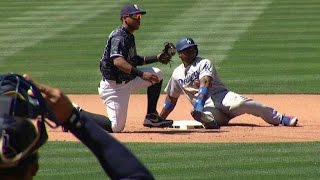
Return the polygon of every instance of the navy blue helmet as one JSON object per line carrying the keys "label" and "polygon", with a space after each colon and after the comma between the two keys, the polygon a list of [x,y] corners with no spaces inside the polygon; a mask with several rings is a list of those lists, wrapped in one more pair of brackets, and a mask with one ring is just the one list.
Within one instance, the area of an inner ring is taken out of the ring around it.
{"label": "navy blue helmet", "polygon": [[[51,126],[50,123],[46,123],[46,118],[53,120],[56,120],[53,113],[42,96],[40,90],[33,84],[29,81],[25,80],[21,75],[9,73],[10,74],[0,74],[0,172],[5,171],[5,169],[11,168],[32,162],[37,160],[37,149],[44,144],[48,138],[46,130],[45,123]],[[35,120],[36,124],[34,126],[31,120]],[[32,97],[27,91],[32,91]]]}
{"label": "navy blue helmet", "polygon": [[195,46],[197,50],[197,45],[192,38],[188,37],[185,37],[181,39],[177,42],[176,47],[177,51],[179,52],[192,46]]}

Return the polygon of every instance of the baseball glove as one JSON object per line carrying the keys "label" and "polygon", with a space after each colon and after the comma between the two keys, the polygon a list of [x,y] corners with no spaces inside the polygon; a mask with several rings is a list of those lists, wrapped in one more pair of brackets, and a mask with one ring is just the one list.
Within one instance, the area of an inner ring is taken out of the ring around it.
{"label": "baseball glove", "polygon": [[170,64],[171,67],[171,62],[172,62],[171,58],[176,54],[176,48],[174,44],[170,42],[165,42],[164,44],[164,48],[160,54],[158,60],[160,63],[165,64]]}

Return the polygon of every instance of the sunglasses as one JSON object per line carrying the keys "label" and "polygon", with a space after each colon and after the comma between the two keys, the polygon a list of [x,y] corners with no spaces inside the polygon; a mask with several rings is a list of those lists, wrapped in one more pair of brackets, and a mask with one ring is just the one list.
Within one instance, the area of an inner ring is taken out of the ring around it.
{"label": "sunglasses", "polygon": [[130,15],[129,17],[135,20],[141,20],[142,16],[142,14],[132,14],[134,15]]}

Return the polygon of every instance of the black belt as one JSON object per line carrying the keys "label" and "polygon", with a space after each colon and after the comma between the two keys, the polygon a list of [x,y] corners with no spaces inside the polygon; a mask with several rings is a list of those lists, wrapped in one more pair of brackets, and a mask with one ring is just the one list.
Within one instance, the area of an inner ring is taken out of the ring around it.
{"label": "black belt", "polygon": [[125,80],[123,81],[116,81],[116,84],[125,84],[131,81],[129,80]]}
{"label": "black belt", "polygon": [[[123,81],[120,81],[120,80],[111,80],[111,81],[115,81],[116,82],[116,84],[125,84],[131,81],[131,80],[123,80]],[[108,80],[103,77],[102,79],[103,79],[103,81]],[[109,79],[108,79],[109,80]]]}

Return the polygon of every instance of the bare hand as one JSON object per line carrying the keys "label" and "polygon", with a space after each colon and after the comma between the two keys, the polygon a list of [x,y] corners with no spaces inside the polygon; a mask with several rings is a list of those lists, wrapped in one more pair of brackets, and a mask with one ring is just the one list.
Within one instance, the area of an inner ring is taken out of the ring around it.
{"label": "bare hand", "polygon": [[[50,108],[51,108],[57,119],[61,124],[64,124],[68,119],[71,116],[73,108],[72,102],[70,100],[60,89],[51,87],[34,81],[32,79],[29,74],[24,74],[23,77],[27,80],[33,83],[40,91],[43,97],[46,101]],[[31,95],[32,95],[32,91],[27,92]]]}
{"label": "bare hand", "polygon": [[148,81],[153,84],[157,83],[159,82],[159,78],[158,78],[157,74],[148,72],[143,72],[143,76],[141,78],[144,80]]}

